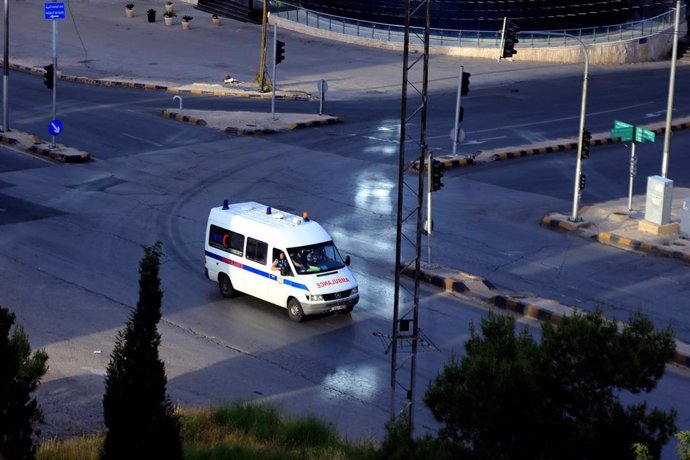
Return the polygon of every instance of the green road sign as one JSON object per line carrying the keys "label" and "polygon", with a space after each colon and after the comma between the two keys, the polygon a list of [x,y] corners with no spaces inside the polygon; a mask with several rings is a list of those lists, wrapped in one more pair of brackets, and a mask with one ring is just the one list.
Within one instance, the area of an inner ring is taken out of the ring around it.
{"label": "green road sign", "polygon": [[629,141],[633,140],[633,135],[634,127],[631,125],[627,127],[615,127],[611,131],[611,138],[621,138],[622,141]]}
{"label": "green road sign", "polygon": [[632,128],[633,126],[634,125],[630,124],[617,120],[614,120],[614,126],[613,128],[614,130],[618,128]]}
{"label": "green road sign", "polygon": [[635,130],[635,141],[644,143],[645,141],[655,142],[655,132],[645,129],[637,127]]}

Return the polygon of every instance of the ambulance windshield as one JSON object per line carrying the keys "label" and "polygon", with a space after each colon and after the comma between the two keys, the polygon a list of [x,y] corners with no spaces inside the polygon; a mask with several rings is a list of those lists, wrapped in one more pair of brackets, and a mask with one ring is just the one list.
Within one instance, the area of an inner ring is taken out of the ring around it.
{"label": "ambulance windshield", "polygon": [[301,247],[288,248],[288,253],[298,275],[319,273],[343,268],[345,264],[338,251],[332,241]]}

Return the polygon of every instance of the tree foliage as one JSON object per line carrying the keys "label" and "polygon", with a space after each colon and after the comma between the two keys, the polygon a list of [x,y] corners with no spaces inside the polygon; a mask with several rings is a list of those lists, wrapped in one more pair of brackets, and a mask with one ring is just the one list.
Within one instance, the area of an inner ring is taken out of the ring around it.
{"label": "tree foliage", "polygon": [[15,314],[0,306],[0,458],[11,459],[33,459],[35,455],[34,434],[34,423],[41,420],[41,412],[36,400],[31,397],[31,393],[35,391],[47,370],[48,355],[42,349],[32,353],[28,338],[22,326],[18,325],[12,329],[16,318]]}
{"label": "tree foliage", "polygon": [[158,242],[144,249],[145,254],[139,265],[139,300],[124,329],[118,333],[105,379],[106,389],[103,400],[104,415],[107,432],[101,455],[101,459],[146,458],[159,458],[172,459],[181,458],[180,422],[166,393],[167,380],[164,365],[159,356],[160,335],[156,326],[161,318],[162,295],[159,272],[162,244]]}
{"label": "tree foliage", "polygon": [[453,356],[425,393],[425,401],[437,420],[443,424],[439,437],[466,448],[476,459],[558,459],[634,458],[633,443],[646,445],[650,454],[656,459],[675,429],[675,411],[648,410],[644,402],[626,405],[619,399],[623,392],[635,394],[653,390],[676,351],[671,330],[656,331],[648,318],[638,313],[620,330],[616,322],[605,318],[600,312],[565,317],[557,328],[546,322],[542,327],[542,341],[538,342],[525,330],[516,334],[514,318],[491,313],[481,322],[481,332],[471,327],[471,338],[465,343],[466,354],[460,361]]}

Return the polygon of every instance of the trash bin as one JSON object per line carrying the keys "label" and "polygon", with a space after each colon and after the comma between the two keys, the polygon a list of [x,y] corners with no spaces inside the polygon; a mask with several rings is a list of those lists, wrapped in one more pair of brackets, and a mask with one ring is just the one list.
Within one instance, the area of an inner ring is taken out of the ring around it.
{"label": "trash bin", "polygon": [[686,238],[690,238],[690,196],[683,201],[681,212],[680,224],[680,228],[679,232],[681,237]]}

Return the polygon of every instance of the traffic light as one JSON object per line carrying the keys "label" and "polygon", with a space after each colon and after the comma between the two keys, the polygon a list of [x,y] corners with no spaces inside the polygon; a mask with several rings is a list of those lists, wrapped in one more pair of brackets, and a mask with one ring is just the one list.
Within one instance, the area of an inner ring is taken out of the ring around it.
{"label": "traffic light", "polygon": [[463,121],[464,117],[464,107],[460,106],[459,108],[458,117],[458,121],[456,122],[460,123]]}
{"label": "traffic light", "polygon": [[44,66],[45,73],[44,74],[44,84],[47,88],[52,90],[54,87],[54,68],[53,64],[48,64],[50,65]]}
{"label": "traffic light", "polygon": [[580,191],[584,190],[586,183],[586,176],[583,174],[581,174],[579,180],[579,189]]}
{"label": "traffic light", "polygon": [[589,158],[590,154],[590,146],[592,137],[590,132],[587,130],[583,130],[582,137],[582,147],[581,158],[584,159]]}
{"label": "traffic light", "polygon": [[438,191],[445,185],[441,181],[443,176],[442,169],[442,163],[438,160],[433,160],[431,167],[431,175],[432,181],[431,188],[432,192]]}
{"label": "traffic light", "polygon": [[278,64],[282,62],[285,58],[285,44],[283,41],[277,40],[276,43],[276,54],[275,63]]}
{"label": "traffic light", "polygon": [[461,95],[464,96],[468,94],[469,90],[469,85],[470,81],[469,81],[471,74],[467,72],[462,72],[461,91]]}
{"label": "traffic light", "polygon": [[519,41],[517,37],[517,34],[520,30],[519,26],[508,19],[507,21],[503,36],[502,58],[510,58],[517,53],[515,46]]}

